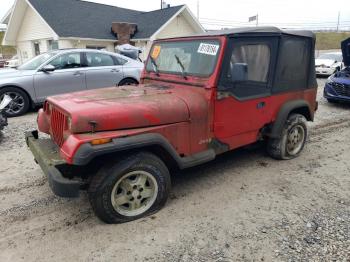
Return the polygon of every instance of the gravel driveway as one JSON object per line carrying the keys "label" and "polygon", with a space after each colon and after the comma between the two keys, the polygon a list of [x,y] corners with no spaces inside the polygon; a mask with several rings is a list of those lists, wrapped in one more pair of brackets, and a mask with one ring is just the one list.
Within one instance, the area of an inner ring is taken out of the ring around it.
{"label": "gravel driveway", "polygon": [[277,161],[269,158],[261,147],[251,147],[224,154],[211,163],[187,170],[173,176],[172,195],[165,208],[153,216],[126,224],[108,225],[102,223],[93,215],[85,193],[78,199],[69,200],[55,197],[50,190],[46,179],[25,145],[22,132],[35,128],[35,113],[10,120],[0,145],[0,261],[165,261],[350,261],[350,105],[333,105],[326,102],[321,96],[325,79],[319,79],[319,109],[315,122],[309,125],[311,131],[307,147],[299,158],[289,161]]}

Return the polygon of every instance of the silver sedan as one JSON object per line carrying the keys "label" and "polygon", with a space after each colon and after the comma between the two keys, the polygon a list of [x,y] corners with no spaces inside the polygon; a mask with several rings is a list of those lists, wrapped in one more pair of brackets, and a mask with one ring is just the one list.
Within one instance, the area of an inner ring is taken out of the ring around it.
{"label": "silver sedan", "polygon": [[39,55],[16,69],[6,69],[0,70],[0,102],[5,95],[9,95],[13,101],[5,108],[5,114],[10,117],[22,115],[27,112],[29,108],[43,103],[48,96],[77,91],[107,87],[116,86],[138,84],[144,65],[143,63],[118,54],[109,52],[85,49],[69,49],[53,51]]}

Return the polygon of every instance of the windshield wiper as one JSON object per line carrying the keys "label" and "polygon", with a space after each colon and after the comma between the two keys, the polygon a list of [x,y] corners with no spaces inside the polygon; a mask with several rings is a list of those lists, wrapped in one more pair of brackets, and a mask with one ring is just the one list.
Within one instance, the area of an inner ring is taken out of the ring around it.
{"label": "windshield wiper", "polygon": [[185,71],[185,68],[179,57],[175,54],[175,57],[177,62],[180,66],[182,75],[184,79],[187,79],[187,75]]}
{"label": "windshield wiper", "polygon": [[153,69],[157,76],[160,76],[157,63],[156,63],[155,59],[151,56],[150,55],[151,64],[152,62]]}

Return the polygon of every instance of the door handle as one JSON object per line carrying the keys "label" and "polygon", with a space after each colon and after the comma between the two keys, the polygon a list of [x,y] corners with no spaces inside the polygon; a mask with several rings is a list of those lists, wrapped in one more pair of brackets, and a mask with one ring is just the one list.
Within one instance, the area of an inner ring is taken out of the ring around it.
{"label": "door handle", "polygon": [[261,103],[260,101],[257,105],[257,109],[261,109],[266,106],[266,104],[263,100]]}
{"label": "door handle", "polygon": [[81,76],[83,73],[79,71],[76,72],[72,75],[77,76]]}
{"label": "door handle", "polygon": [[111,72],[116,73],[120,72],[120,70],[118,69],[112,69]]}

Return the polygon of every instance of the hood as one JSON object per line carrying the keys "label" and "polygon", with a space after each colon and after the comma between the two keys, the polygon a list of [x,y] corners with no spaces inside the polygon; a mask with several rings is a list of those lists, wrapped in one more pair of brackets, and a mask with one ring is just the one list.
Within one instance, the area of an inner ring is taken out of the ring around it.
{"label": "hood", "polygon": [[0,70],[0,79],[9,78],[19,77],[31,75],[36,71],[32,70],[19,70],[10,68],[8,69],[4,69]]}
{"label": "hood", "polygon": [[330,59],[317,59],[315,60],[315,64],[316,68],[318,66],[323,66],[321,65],[327,66],[331,66],[337,61]]}
{"label": "hood", "polygon": [[350,66],[350,38],[347,39],[341,42],[341,47],[342,51],[343,59],[345,66]]}
{"label": "hood", "polygon": [[90,132],[92,129],[92,121],[96,124],[95,131],[102,131],[147,127],[176,123],[190,120],[189,110],[184,100],[174,94],[171,88],[154,85],[140,85],[138,86],[130,86],[106,88],[67,94],[48,98],[48,102],[60,108],[68,114],[71,118],[71,129],[72,133],[77,133]]}

